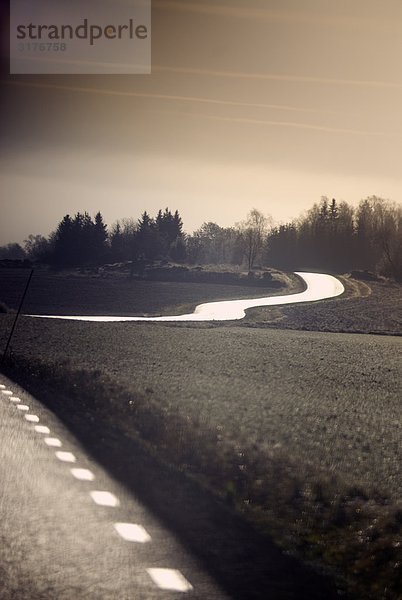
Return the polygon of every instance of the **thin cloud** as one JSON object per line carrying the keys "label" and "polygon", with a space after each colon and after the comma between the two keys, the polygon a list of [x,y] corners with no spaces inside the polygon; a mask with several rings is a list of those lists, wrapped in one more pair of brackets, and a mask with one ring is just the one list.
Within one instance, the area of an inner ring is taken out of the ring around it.
{"label": "thin cloud", "polygon": [[329,14],[313,12],[292,10],[281,10],[269,8],[257,8],[250,6],[236,6],[201,3],[197,2],[174,0],[153,0],[152,4],[154,9],[188,13],[210,15],[218,17],[261,20],[291,22],[321,25],[325,24],[340,25],[347,27],[366,26],[371,26],[377,30],[381,24],[386,28],[393,24],[393,21],[382,16],[381,21],[364,14],[354,15]]}
{"label": "thin cloud", "polygon": [[192,96],[171,95],[167,94],[146,93],[87,87],[77,86],[69,86],[54,84],[48,84],[31,82],[11,81],[3,81],[7,85],[60,90],[113,96],[143,98],[206,104],[214,105],[240,107],[270,109],[297,112],[311,113],[322,112],[329,113],[330,111],[319,110],[285,105],[258,103],[251,103]]}
{"label": "thin cloud", "polygon": [[[395,89],[402,89],[402,83],[396,82],[374,80],[346,79],[299,75],[271,73],[256,73],[220,70],[186,67],[182,67],[158,65],[152,65],[152,73],[160,72],[164,72],[189,75],[195,75],[228,78],[233,79],[278,81],[296,83],[312,83],[341,86],[368,87]],[[40,61],[44,62],[70,64],[76,64],[94,66],[99,66],[111,68],[116,67],[124,68],[128,67],[132,68],[133,64],[121,63],[114,63],[65,59],[47,59],[41,56]],[[39,61],[36,57],[27,57],[23,60]]]}
{"label": "thin cloud", "polygon": [[343,128],[335,128],[322,125],[317,125],[306,123],[291,122],[287,121],[265,120],[247,118],[225,117],[216,116],[201,114],[202,113],[196,114],[192,113],[190,116],[225,122],[230,122],[242,124],[259,125],[273,127],[284,127],[308,130],[314,130],[329,133],[351,134],[353,135],[382,136],[389,135],[393,136],[398,134],[388,134],[381,132],[362,130]]}
{"label": "thin cloud", "polygon": [[263,18],[273,20],[293,20],[297,18],[294,13],[269,9],[258,9],[251,7],[247,8],[224,5],[210,4],[204,4],[188,1],[184,2],[171,0],[153,0],[153,8],[155,9],[200,14],[238,18],[259,19]]}
{"label": "thin cloud", "polygon": [[314,83],[335,85],[358,86],[374,87],[398,89],[402,89],[402,83],[394,82],[369,80],[326,78],[311,76],[303,76],[283,74],[261,73],[255,73],[217,70],[183,67],[174,67],[157,65],[152,67],[152,72],[169,72],[181,74],[197,75],[229,78],[249,80],[268,80],[289,82],[302,83]]}
{"label": "thin cloud", "polygon": [[[52,89],[56,90],[110,96],[127,97],[152,98],[173,101],[185,101],[206,104],[235,106],[283,109],[295,111],[318,112],[312,109],[299,109],[295,107],[254,103],[246,103],[185,96],[178,96],[159,94],[154,94],[77,86],[70,86],[35,82],[13,81],[0,81],[2,83],[10,86],[27,87],[43,89]],[[399,137],[399,134],[355,129],[349,128],[340,128],[293,121],[259,119],[240,117],[228,117],[191,112],[186,116],[224,122],[272,127],[280,127],[300,129],[317,131],[329,133],[346,134],[364,136],[382,136]],[[169,114],[165,111],[161,110],[159,112]]]}

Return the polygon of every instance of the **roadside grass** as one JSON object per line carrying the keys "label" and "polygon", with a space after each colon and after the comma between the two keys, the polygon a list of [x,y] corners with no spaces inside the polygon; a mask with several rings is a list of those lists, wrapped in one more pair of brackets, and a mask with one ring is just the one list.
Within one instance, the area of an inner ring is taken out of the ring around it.
{"label": "roadside grass", "polygon": [[224,427],[214,425],[206,419],[184,416],[172,407],[154,398],[152,393],[134,394],[100,370],[83,370],[72,368],[68,360],[56,367],[14,354],[6,361],[6,373],[36,391],[41,389],[46,380],[46,388],[58,393],[45,395],[46,402],[54,412],[72,413],[83,429],[100,425],[105,429],[110,428],[139,441],[152,452],[190,477],[195,479],[242,515],[261,531],[273,538],[282,548],[329,572],[352,598],[382,599],[397,600],[402,595],[402,585],[400,580],[402,528],[402,505],[379,490],[346,484],[336,475],[326,476],[283,451],[275,452],[262,451],[259,445],[239,436],[235,442],[225,435]]}

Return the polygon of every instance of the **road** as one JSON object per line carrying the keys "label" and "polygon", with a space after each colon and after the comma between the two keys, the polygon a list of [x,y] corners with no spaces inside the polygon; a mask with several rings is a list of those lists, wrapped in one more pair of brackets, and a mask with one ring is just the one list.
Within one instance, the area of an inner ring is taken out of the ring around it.
{"label": "road", "polygon": [[316,301],[339,296],[344,292],[344,287],[338,279],[330,275],[317,273],[295,272],[304,281],[306,288],[303,292],[295,294],[288,294],[280,296],[271,296],[260,298],[210,302],[201,304],[196,307],[193,313],[178,315],[159,316],[147,317],[106,316],[28,315],[33,317],[82,321],[103,322],[156,321],[171,322],[182,321],[186,322],[191,321],[227,321],[244,319],[246,309],[265,306],[273,306]]}
{"label": "road", "polygon": [[0,498],[0,597],[4,600],[26,600],[120,599],[148,600],[182,598],[223,599],[227,597],[180,544],[172,533],[162,526],[138,500],[91,459],[77,441],[55,416],[15,384],[0,376],[0,415],[1,419],[0,466],[1,493]]}

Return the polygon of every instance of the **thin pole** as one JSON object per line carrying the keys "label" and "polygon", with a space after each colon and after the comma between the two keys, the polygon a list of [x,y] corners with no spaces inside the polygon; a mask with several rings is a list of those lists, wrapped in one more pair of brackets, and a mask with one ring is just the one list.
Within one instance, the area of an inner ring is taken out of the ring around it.
{"label": "thin pole", "polygon": [[22,296],[16,316],[9,336],[4,352],[3,351],[2,363],[4,362],[16,325],[19,316],[21,311],[26,294],[31,280],[34,272],[34,268],[33,270],[32,268],[28,279],[26,285],[24,292]]}

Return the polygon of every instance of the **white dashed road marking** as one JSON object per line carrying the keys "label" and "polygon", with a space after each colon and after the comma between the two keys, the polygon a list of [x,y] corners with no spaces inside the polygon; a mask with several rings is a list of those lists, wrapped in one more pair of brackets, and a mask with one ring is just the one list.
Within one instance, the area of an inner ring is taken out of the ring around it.
{"label": "white dashed road marking", "polygon": [[67,462],[74,463],[76,462],[76,457],[70,452],[61,451],[57,451],[55,454],[58,459],[63,462]]}
{"label": "white dashed road marking", "polygon": [[51,447],[60,447],[62,446],[62,442],[57,438],[47,437],[49,438],[45,438],[44,440],[47,445]]}
{"label": "white dashed road marking", "polygon": [[119,535],[126,541],[141,543],[151,542],[151,537],[145,529],[140,525],[129,523],[115,523],[114,526]]}
{"label": "white dashed road marking", "polygon": [[105,491],[90,491],[90,495],[94,502],[99,505],[104,506],[116,507],[120,505],[118,498],[113,494],[109,492]]}
{"label": "white dashed road marking", "polygon": [[150,576],[154,582],[159,588],[169,590],[184,592],[191,591],[193,587],[182,574],[178,571],[173,569],[155,568],[148,568],[147,571]]}
{"label": "white dashed road marking", "polygon": [[73,468],[72,467],[71,472],[74,477],[79,480],[92,481],[96,478],[95,477],[94,475],[90,470],[82,468]]}
{"label": "white dashed road marking", "polygon": [[[182,592],[190,591],[194,588],[178,570],[163,568],[148,568],[146,570],[153,582],[161,589]],[[115,522],[113,526],[121,538],[128,542],[143,543],[151,542],[152,538],[143,526],[138,524],[123,522]],[[103,506],[116,507],[120,505],[120,501],[115,495],[107,491],[93,490],[89,492],[92,499],[97,505]],[[19,397],[13,396],[13,391],[6,389],[6,385],[0,384],[0,389],[1,393],[8,397],[10,401],[18,403],[16,408],[21,411],[27,412],[30,410],[28,405],[22,404]],[[96,477],[89,469],[81,468],[70,468],[72,474],[76,479],[84,481],[93,481]],[[60,461],[70,463],[76,463],[76,458],[73,453],[64,451],[56,451],[55,455]],[[47,437],[43,440],[48,447],[61,447],[62,443],[60,439],[55,437]],[[41,434],[50,435],[50,428],[44,425],[35,425],[34,430]],[[40,419],[36,414],[25,414],[24,416],[27,421],[31,423],[38,423]]]}
{"label": "white dashed road marking", "polygon": [[46,426],[40,425],[36,425],[34,428],[36,432],[44,434],[50,434],[50,429]]}
{"label": "white dashed road marking", "polygon": [[27,421],[32,422],[38,423],[39,421],[39,417],[35,415],[31,414],[27,414],[26,413],[25,418]]}

